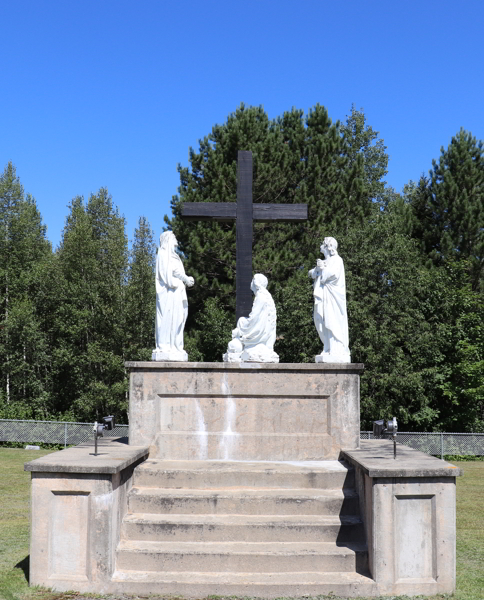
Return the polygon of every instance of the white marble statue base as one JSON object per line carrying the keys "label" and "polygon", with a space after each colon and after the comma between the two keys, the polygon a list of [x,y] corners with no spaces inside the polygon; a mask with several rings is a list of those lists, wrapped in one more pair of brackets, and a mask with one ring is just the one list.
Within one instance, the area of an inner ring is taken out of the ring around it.
{"label": "white marble statue base", "polygon": [[222,355],[223,362],[235,363],[239,363],[242,362],[241,357],[241,353],[229,352],[227,352]]}
{"label": "white marble statue base", "polygon": [[351,363],[351,357],[350,353],[344,353],[336,354],[334,353],[332,354],[324,351],[320,354],[315,356],[315,363]]}
{"label": "white marble statue base", "polygon": [[188,362],[188,355],[185,350],[181,351],[175,349],[165,350],[160,349],[156,349],[152,351],[152,361],[167,362]]}
{"label": "white marble statue base", "polygon": [[223,361],[231,363],[242,363],[246,362],[265,363],[279,363],[279,357],[277,353],[268,349],[266,345],[261,344],[252,348],[246,349],[241,352],[226,352],[223,356]]}
{"label": "white marble statue base", "polygon": [[244,350],[241,355],[241,362],[273,363],[279,363],[279,355],[262,344],[259,344],[253,348],[245,349]]}

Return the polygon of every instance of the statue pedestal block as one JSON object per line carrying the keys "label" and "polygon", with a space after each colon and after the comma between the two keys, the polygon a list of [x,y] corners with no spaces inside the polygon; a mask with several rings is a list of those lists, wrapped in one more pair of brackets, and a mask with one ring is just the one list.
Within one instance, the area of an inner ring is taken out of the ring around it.
{"label": "statue pedestal block", "polygon": [[361,364],[188,363],[130,362],[125,364],[130,372],[130,445],[150,446],[150,457],[173,460],[261,460],[284,461],[337,460],[342,449],[355,449],[359,447],[359,376],[363,369]]}

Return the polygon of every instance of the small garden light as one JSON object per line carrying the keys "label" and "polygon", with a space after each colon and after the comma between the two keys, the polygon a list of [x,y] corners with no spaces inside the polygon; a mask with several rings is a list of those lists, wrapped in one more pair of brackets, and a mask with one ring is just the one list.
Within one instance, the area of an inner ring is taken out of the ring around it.
{"label": "small garden light", "polygon": [[387,421],[382,419],[373,422],[373,436],[379,438],[383,435],[387,434],[392,435],[394,446],[394,459],[396,459],[396,439],[398,428],[397,420],[395,416],[393,419]]}
{"label": "small garden light", "polygon": [[103,437],[104,430],[110,430],[114,429],[115,425],[115,419],[113,415],[111,415],[102,418],[103,423],[95,422],[93,428],[95,449],[94,456],[98,456],[97,449],[97,441],[99,437]]}

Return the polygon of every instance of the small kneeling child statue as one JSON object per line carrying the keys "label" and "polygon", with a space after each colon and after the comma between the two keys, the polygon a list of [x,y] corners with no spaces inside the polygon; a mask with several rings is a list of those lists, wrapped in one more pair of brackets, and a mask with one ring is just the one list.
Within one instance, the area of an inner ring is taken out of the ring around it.
{"label": "small kneeling child statue", "polygon": [[229,342],[227,351],[223,356],[224,362],[260,362],[279,363],[279,356],[273,350],[276,337],[276,309],[271,294],[267,291],[268,279],[262,274],[256,274],[251,283],[251,289],[255,295],[252,310],[248,318],[242,317],[238,320],[237,327],[232,332],[233,339]]}

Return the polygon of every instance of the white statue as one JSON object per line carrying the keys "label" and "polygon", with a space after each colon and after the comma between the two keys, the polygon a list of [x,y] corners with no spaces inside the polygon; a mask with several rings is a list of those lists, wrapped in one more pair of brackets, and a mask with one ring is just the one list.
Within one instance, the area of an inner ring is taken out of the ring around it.
{"label": "white statue", "polygon": [[158,250],[156,262],[156,319],[155,332],[156,348],[152,353],[152,361],[188,361],[188,356],[183,347],[183,340],[184,328],[188,312],[188,306],[186,290],[186,286],[190,287],[194,285],[194,278],[186,276],[183,264],[175,249],[179,245],[172,231],[165,231],[160,236],[160,246]]}
{"label": "white statue", "polygon": [[321,250],[326,260],[317,259],[317,266],[308,273],[314,280],[314,323],[324,347],[322,353],[315,357],[315,362],[346,363],[351,362],[349,347],[346,302],[345,275],[343,261],[337,251],[337,241],[331,237],[326,237],[321,246]]}
{"label": "white statue", "polygon": [[228,344],[227,352],[223,356],[224,362],[258,362],[279,363],[279,357],[273,350],[276,337],[276,309],[271,294],[267,291],[268,280],[263,274],[256,274],[251,283],[251,289],[255,295],[252,309],[248,318],[244,317],[239,318],[236,329],[232,331],[233,340]]}

